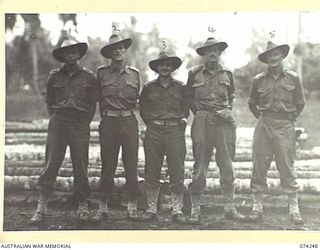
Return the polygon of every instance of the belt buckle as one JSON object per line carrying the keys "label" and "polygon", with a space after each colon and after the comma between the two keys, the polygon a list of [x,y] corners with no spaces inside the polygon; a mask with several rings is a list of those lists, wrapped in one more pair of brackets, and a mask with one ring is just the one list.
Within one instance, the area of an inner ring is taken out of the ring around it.
{"label": "belt buckle", "polygon": [[165,125],[165,121],[163,120],[153,120],[153,124],[158,125]]}
{"label": "belt buckle", "polygon": [[106,110],[104,113],[105,116],[110,117],[119,117],[119,111],[113,110]]}
{"label": "belt buckle", "polygon": [[170,120],[166,121],[166,124],[170,126],[175,126],[179,124],[178,121],[174,120]]}
{"label": "belt buckle", "polygon": [[120,117],[127,117],[131,115],[132,114],[130,110],[120,110]]}

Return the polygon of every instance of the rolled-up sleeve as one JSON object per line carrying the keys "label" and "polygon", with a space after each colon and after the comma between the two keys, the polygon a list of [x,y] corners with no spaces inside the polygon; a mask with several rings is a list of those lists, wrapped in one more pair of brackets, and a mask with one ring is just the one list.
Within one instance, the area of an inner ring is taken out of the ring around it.
{"label": "rolled-up sleeve", "polygon": [[257,91],[258,80],[256,79],[254,79],[250,87],[249,97],[248,102],[249,105],[258,105],[259,103],[259,95]]}
{"label": "rolled-up sleeve", "polygon": [[228,98],[231,103],[235,97],[235,91],[234,78],[232,73],[230,71],[229,75],[230,83],[230,87],[228,89]]}
{"label": "rolled-up sleeve", "polygon": [[188,73],[188,78],[187,83],[185,89],[185,93],[187,100],[186,105],[187,103],[188,110],[190,109],[193,113],[194,115],[197,111],[197,109],[194,103],[194,96],[195,98],[194,88],[192,86],[194,79],[195,74],[190,70]]}
{"label": "rolled-up sleeve", "polygon": [[145,124],[147,124],[147,119],[148,121],[147,114],[147,87],[143,87],[142,91],[140,95],[139,101],[140,107],[140,115]]}
{"label": "rolled-up sleeve", "polygon": [[46,81],[47,90],[46,93],[46,98],[47,110],[50,116],[51,116],[53,112],[53,108],[52,107],[55,103],[55,98],[54,91],[52,85],[53,79],[51,75],[49,75]]}
{"label": "rolled-up sleeve", "polygon": [[304,90],[302,82],[301,83],[300,79],[298,75],[295,79],[295,89],[294,96],[293,100],[295,104],[300,106],[301,105],[305,106],[305,101]]}

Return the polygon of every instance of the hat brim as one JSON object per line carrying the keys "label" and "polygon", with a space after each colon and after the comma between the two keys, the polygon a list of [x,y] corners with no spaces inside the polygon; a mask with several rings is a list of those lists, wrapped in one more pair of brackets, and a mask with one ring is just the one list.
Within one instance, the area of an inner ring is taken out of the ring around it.
{"label": "hat brim", "polygon": [[101,55],[107,58],[111,58],[111,50],[117,45],[123,43],[125,48],[126,49],[127,49],[131,46],[132,42],[132,40],[131,38],[127,38],[116,42],[110,43],[109,43],[103,47],[100,51]]}
{"label": "hat brim", "polygon": [[265,51],[258,56],[258,59],[264,63],[268,63],[268,62],[267,58],[271,51],[275,50],[276,49],[281,49],[284,56],[284,58],[288,55],[290,47],[288,46],[290,45],[284,44],[282,45],[280,45]]}
{"label": "hat brim", "polygon": [[181,66],[182,62],[180,58],[173,56],[175,57],[170,57],[154,60],[149,62],[149,67],[153,70],[158,73],[158,69],[159,65],[165,62],[170,62],[172,64],[173,68],[171,72],[175,71],[177,69]]}
{"label": "hat brim", "polygon": [[228,46],[229,45],[225,42],[217,42],[219,43],[215,43],[210,45],[203,46],[196,49],[196,51],[199,55],[204,56],[204,52],[206,48],[211,47],[219,46],[218,47],[220,48],[221,52],[225,50]]}
{"label": "hat brim", "polygon": [[80,56],[79,59],[81,59],[85,54],[87,52],[88,46],[86,43],[78,43],[76,44],[64,47],[54,49],[52,53],[54,58],[59,61],[61,62],[65,62],[65,55],[66,51],[72,48],[77,48],[79,52]]}

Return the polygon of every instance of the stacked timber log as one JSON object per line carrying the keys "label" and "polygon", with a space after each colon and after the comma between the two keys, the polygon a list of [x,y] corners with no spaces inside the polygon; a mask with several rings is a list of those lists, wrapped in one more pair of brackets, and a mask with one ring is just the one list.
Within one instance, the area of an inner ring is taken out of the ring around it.
{"label": "stacked timber log", "polygon": [[[47,120],[42,122],[26,123],[6,123],[5,169],[5,175],[4,180],[6,189],[9,190],[35,189],[38,177],[44,166],[44,159],[46,138]],[[234,165],[236,181],[235,184],[237,193],[250,193],[249,183],[252,171],[251,154],[251,145],[254,128],[237,128],[237,147]],[[306,193],[320,193],[320,154],[311,150],[304,150],[298,149],[297,158],[295,165],[297,180],[300,186],[300,191]],[[101,170],[100,148],[98,142],[98,125],[95,121],[91,126],[91,138],[90,142],[88,174],[91,185],[94,191],[97,187]],[[69,150],[67,150],[66,157],[60,170],[58,176],[55,186],[56,190],[65,191],[71,191],[73,186],[73,174]],[[212,158],[207,177],[207,193],[220,193],[219,176],[219,171],[215,163],[214,158]],[[185,163],[185,183],[186,185],[192,180],[192,168],[193,164],[192,143],[190,136],[190,126],[186,131],[187,155]],[[271,194],[279,192],[279,176],[274,161],[268,173],[268,183]],[[144,178],[144,165],[143,132],[140,139],[138,173],[141,180]],[[120,159],[118,168],[115,175],[115,185],[122,186],[125,182],[123,165]],[[162,171],[163,178],[166,182],[168,178],[166,163]],[[307,134],[303,130],[300,136],[301,140],[306,140]]]}

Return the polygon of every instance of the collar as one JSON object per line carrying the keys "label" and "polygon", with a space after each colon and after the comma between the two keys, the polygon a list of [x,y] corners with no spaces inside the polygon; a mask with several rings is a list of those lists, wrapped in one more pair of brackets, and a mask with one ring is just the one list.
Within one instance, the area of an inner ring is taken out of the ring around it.
{"label": "collar", "polygon": [[[74,75],[83,69],[83,68],[78,62],[76,65],[76,70],[71,74]],[[67,74],[69,74],[69,72],[68,72],[66,64],[64,64],[61,69],[61,71]]]}
{"label": "collar", "polygon": [[161,86],[161,87],[168,88],[173,85],[174,81],[171,75],[169,77],[169,83],[167,87],[164,87],[160,82],[160,76],[158,76],[158,78],[156,80],[157,84]]}
{"label": "collar", "polygon": [[[120,69],[120,73],[124,72],[128,74],[130,73],[130,70],[128,65],[127,64],[123,64],[125,65]],[[119,71],[118,70],[117,66],[116,68],[115,66],[112,62],[110,65],[110,68],[111,72]]]}
{"label": "collar", "polygon": [[281,78],[283,75],[284,77],[284,74],[287,70],[283,68],[281,72],[278,77],[275,77],[270,73],[269,68],[268,68],[265,73],[266,73],[266,76],[269,77],[270,77],[277,80]]}
{"label": "collar", "polygon": [[223,69],[221,65],[219,63],[218,66],[217,70],[213,73],[212,72],[212,71],[208,69],[206,63],[202,71],[205,73],[206,71],[211,77],[212,75],[212,77],[216,75],[220,72],[224,70]]}

